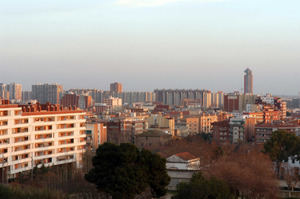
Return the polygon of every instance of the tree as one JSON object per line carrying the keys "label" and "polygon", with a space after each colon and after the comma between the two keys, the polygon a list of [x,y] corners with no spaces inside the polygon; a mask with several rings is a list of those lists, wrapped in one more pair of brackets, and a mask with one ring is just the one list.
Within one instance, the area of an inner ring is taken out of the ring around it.
{"label": "tree", "polygon": [[[284,171],[283,174],[283,178],[285,181],[288,187],[288,189],[292,191],[292,193],[299,182],[300,178],[299,180],[299,169],[294,167],[291,167],[288,162],[284,168],[283,167]],[[291,197],[291,192],[289,192],[289,197]]]}
{"label": "tree", "polygon": [[188,183],[181,183],[177,185],[177,190],[175,196],[172,197],[172,199],[184,199],[188,198],[191,199],[230,199],[234,198],[234,194],[232,194],[230,188],[225,182],[214,177],[206,178],[200,172],[195,174],[194,174],[190,182]]}
{"label": "tree", "polygon": [[276,162],[276,173],[278,178],[280,174],[281,163],[284,161],[287,161],[289,157],[298,155],[300,151],[299,144],[300,144],[300,140],[298,137],[291,133],[283,131],[274,131],[272,135],[271,139],[267,141],[264,145],[264,152],[269,155],[272,161]]}
{"label": "tree", "polygon": [[216,160],[211,166],[207,168],[207,172],[210,176],[214,176],[218,179],[220,179],[227,183],[233,191],[237,197],[246,198],[250,199],[254,198],[275,199],[278,185],[273,171],[272,163],[268,156],[264,154],[259,150],[251,146],[247,145],[235,146],[237,147],[232,146],[232,149],[228,148],[224,150],[223,156]]}
{"label": "tree", "polygon": [[153,195],[158,197],[164,195],[166,192],[165,188],[168,184],[170,179],[167,174],[166,169],[165,160],[158,156],[146,150],[139,151],[136,146],[129,144],[125,144],[115,145],[110,143],[106,143],[98,147],[96,155],[93,159],[93,167],[85,176],[88,181],[95,184],[98,190],[111,195],[113,199],[118,198],[130,199],[146,190],[147,187],[151,187]]}
{"label": "tree", "polygon": [[167,191],[166,186],[170,183],[170,179],[166,171],[166,160],[160,157],[159,155],[151,153],[150,151],[143,149],[140,153],[141,155],[141,161],[143,165],[144,171],[147,175],[147,182],[150,186],[151,187],[153,196],[156,197],[164,196],[165,195]]}

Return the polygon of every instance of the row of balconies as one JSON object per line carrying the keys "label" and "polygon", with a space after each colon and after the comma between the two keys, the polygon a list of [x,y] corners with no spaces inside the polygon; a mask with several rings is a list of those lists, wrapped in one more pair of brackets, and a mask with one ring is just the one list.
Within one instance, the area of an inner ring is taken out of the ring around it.
{"label": "row of balconies", "polygon": [[[55,154],[53,157],[52,151],[51,154],[45,154],[44,156],[40,155],[41,159],[38,159],[40,158],[36,156],[32,159],[32,158],[29,157],[29,153],[27,154],[22,154],[17,156],[13,156],[12,161],[13,162],[8,163],[8,158],[4,158],[0,159],[0,168],[1,166],[1,161],[3,165],[4,166],[8,166],[12,164],[13,165],[13,169],[10,174],[12,174],[25,171],[31,169],[31,164],[32,160],[34,160],[34,165],[37,166],[41,164],[50,164],[52,163],[57,164],[61,164],[74,161],[75,159],[75,154],[68,154],[57,156],[59,154]],[[71,148],[67,148],[62,150],[62,153],[75,152],[75,148],[73,147]],[[84,151],[84,146],[79,146],[78,145],[77,150],[82,150],[83,153]],[[54,157],[55,157],[56,161],[56,163],[52,161]]]}
{"label": "row of balconies", "polygon": [[34,118],[34,122],[51,122],[55,121],[55,117],[42,117],[38,118]]}

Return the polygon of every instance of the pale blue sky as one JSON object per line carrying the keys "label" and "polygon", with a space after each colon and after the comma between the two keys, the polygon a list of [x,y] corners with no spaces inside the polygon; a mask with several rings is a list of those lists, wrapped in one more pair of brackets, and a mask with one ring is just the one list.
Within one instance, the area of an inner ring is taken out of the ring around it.
{"label": "pale blue sky", "polygon": [[0,82],[19,82],[29,89],[31,84],[41,82],[57,82],[63,84],[65,88],[108,88],[110,82],[119,81],[123,83],[126,90],[152,90],[156,88],[202,88],[228,91],[239,90],[241,86],[244,68],[249,67],[254,71],[255,93],[271,92],[278,94],[297,94],[300,90],[300,0],[295,0],[0,0]]}

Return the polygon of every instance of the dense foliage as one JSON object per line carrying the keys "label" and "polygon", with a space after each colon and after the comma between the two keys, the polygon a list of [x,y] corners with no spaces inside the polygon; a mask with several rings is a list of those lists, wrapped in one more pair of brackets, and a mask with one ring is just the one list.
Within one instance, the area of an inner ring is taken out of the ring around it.
{"label": "dense foliage", "polygon": [[151,188],[153,195],[157,197],[165,195],[166,191],[166,187],[168,184],[170,179],[166,171],[166,164],[165,159],[161,158],[161,157],[146,150],[138,150],[133,144],[126,144],[116,145],[109,143],[105,143],[97,149],[96,155],[93,159],[93,167],[85,176],[88,181],[95,184],[98,190],[110,194],[115,199],[119,198],[130,199],[143,192],[147,187]]}
{"label": "dense foliage", "polygon": [[234,194],[232,194],[230,188],[225,182],[214,177],[206,178],[200,173],[196,173],[198,174],[194,174],[190,182],[188,183],[181,183],[177,185],[177,190],[176,194],[171,198],[174,199],[227,199],[232,199],[234,198]]}
{"label": "dense foliage", "polygon": [[277,166],[276,170],[278,177],[280,169],[282,161],[287,161],[289,157],[294,156],[299,157],[300,149],[300,138],[291,133],[283,131],[277,131],[272,134],[272,135],[271,139],[266,142],[264,146],[264,152],[269,155],[272,160],[272,161],[276,162],[276,166]]}
{"label": "dense foliage", "polygon": [[200,158],[202,171],[207,176],[213,176],[228,184],[236,197],[251,199],[256,198],[273,199],[277,196],[278,186],[275,174],[274,176],[273,164],[268,155],[261,152],[262,148],[258,145],[247,144],[231,145],[224,145],[220,146],[213,142],[205,142],[199,135],[180,140],[176,140],[169,144],[158,149],[164,157],[168,157],[174,154],[184,151],[189,152]]}

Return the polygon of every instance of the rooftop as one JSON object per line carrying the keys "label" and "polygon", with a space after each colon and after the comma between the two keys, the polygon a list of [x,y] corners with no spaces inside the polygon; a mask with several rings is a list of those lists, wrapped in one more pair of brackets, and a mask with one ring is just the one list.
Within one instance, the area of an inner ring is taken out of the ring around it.
{"label": "rooftop", "polygon": [[149,130],[144,132],[144,133],[138,135],[136,136],[145,137],[158,137],[167,136],[171,136],[171,135],[164,132],[165,131],[158,130],[154,129],[156,130]]}
{"label": "rooftop", "polygon": [[174,155],[184,160],[188,161],[189,160],[196,159],[197,157],[188,152],[181,152],[183,153],[178,153]]}

